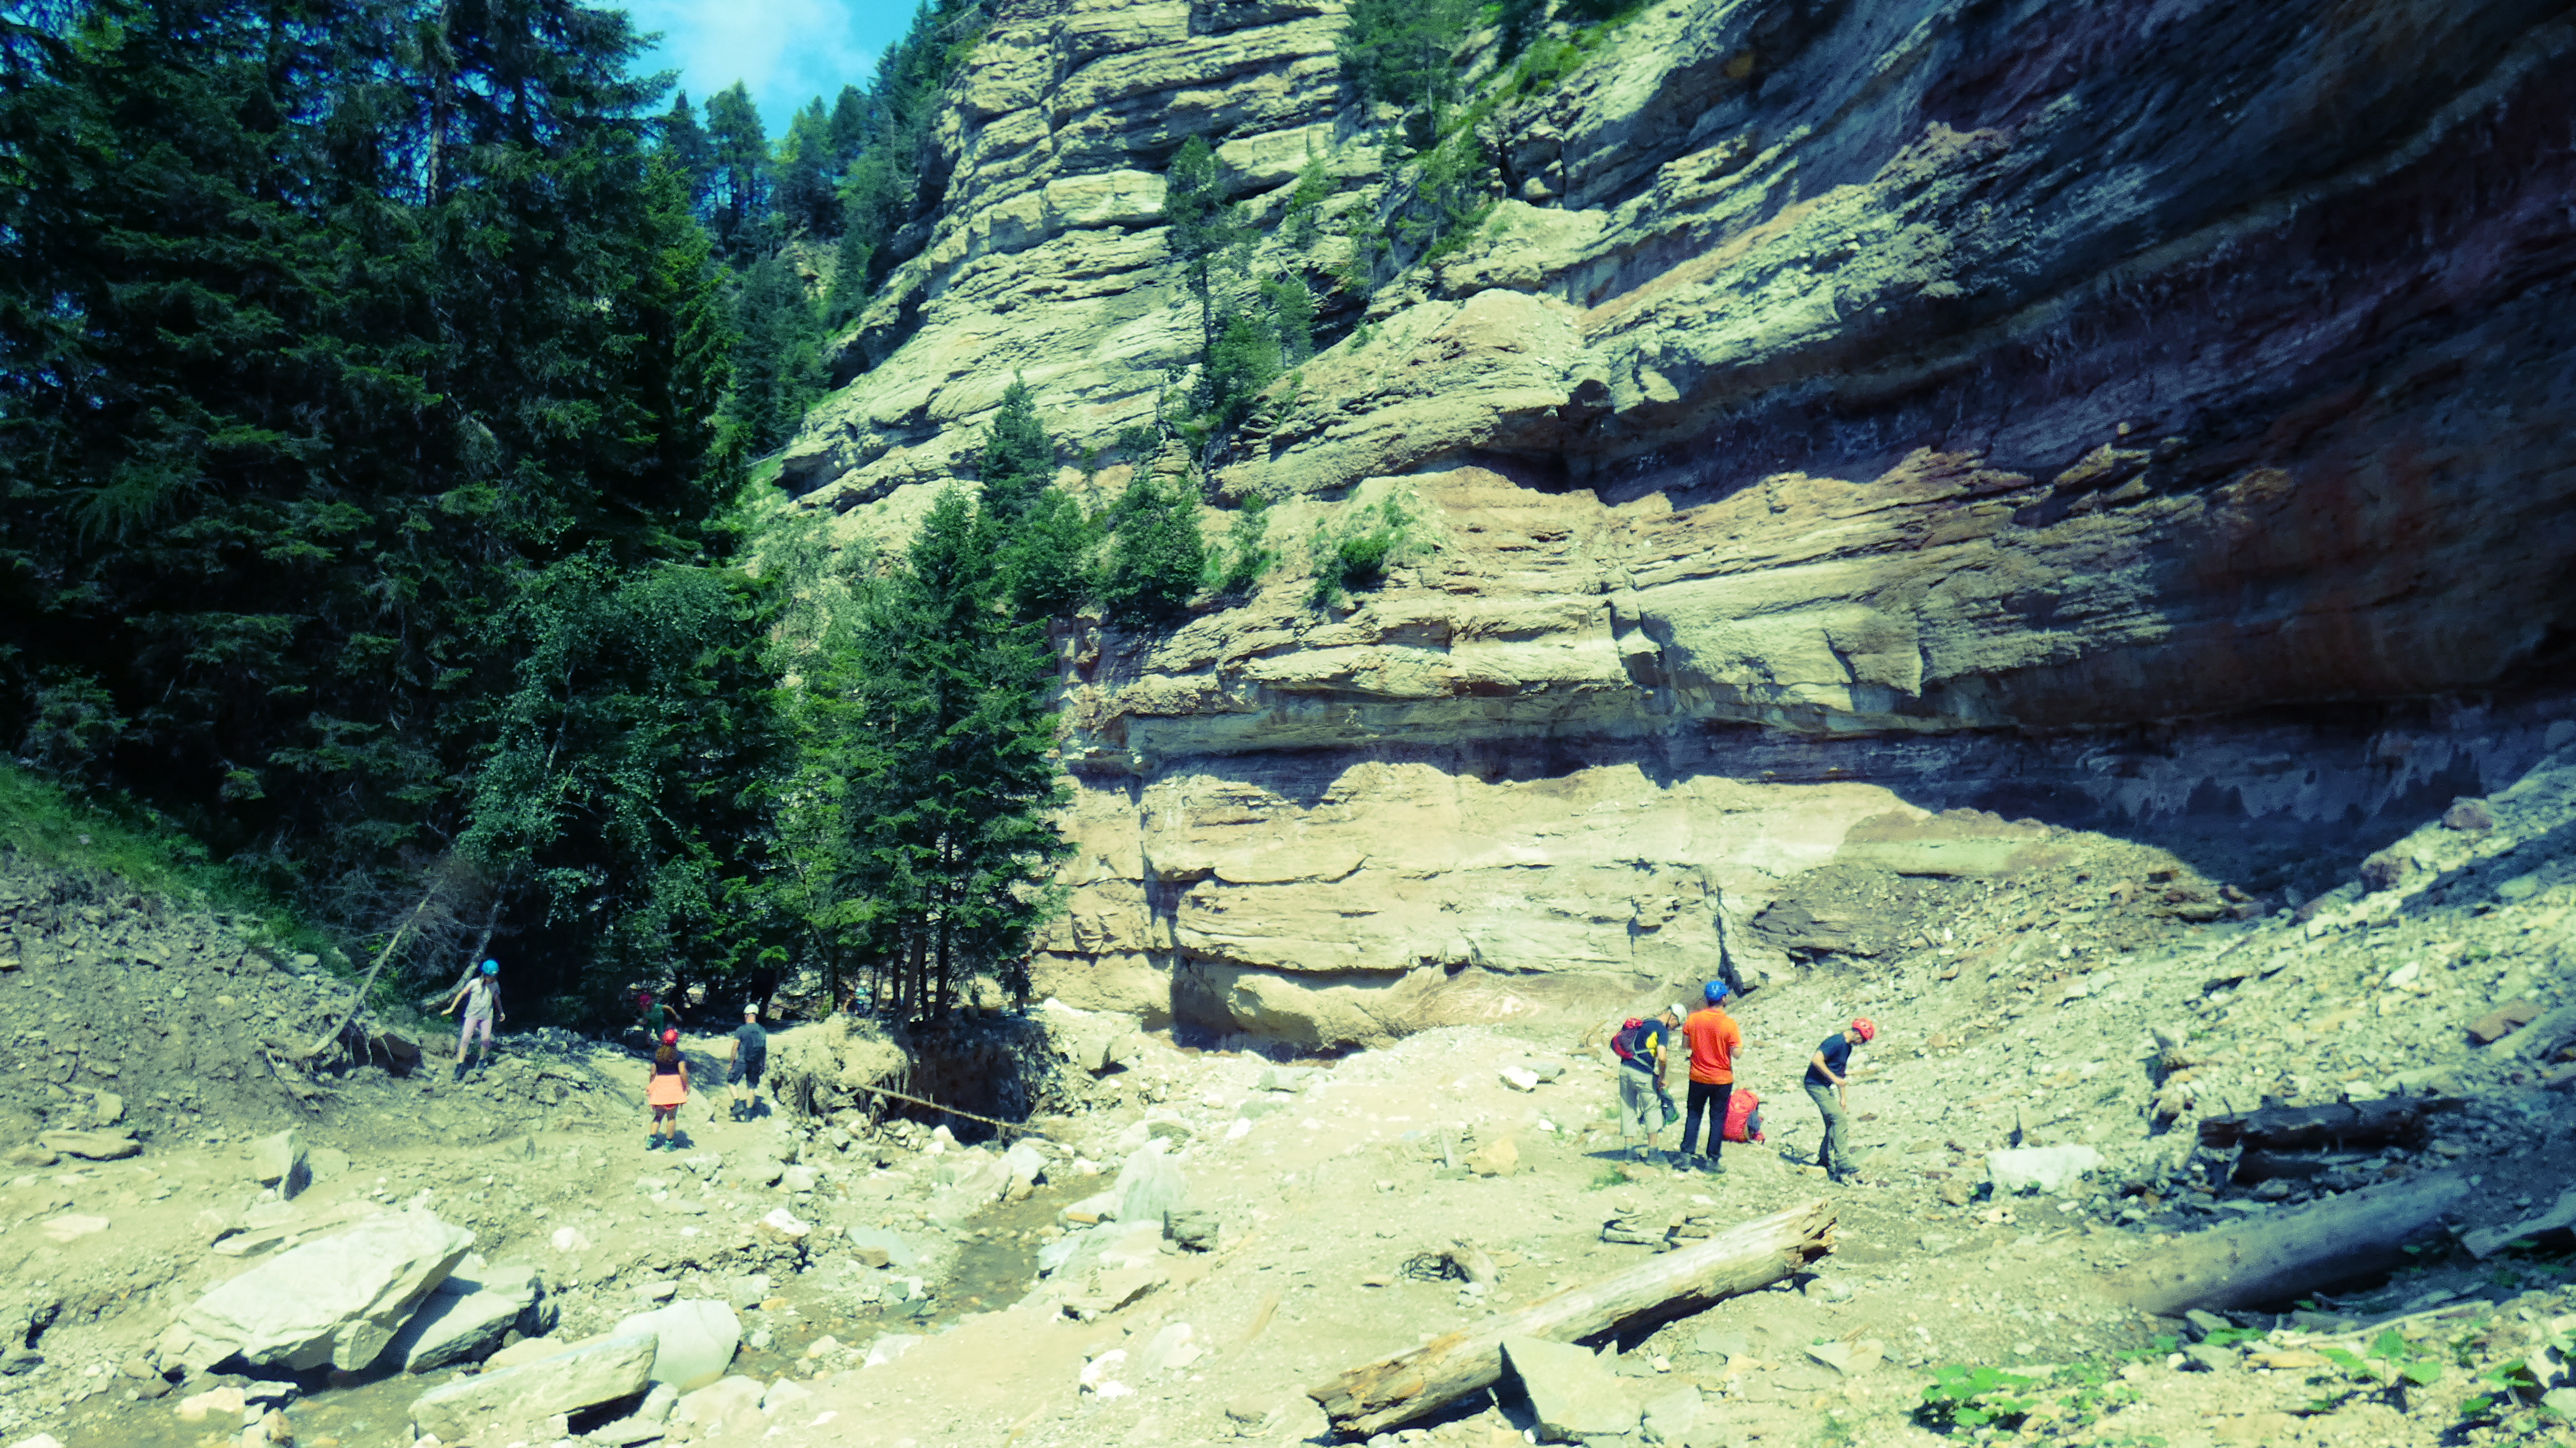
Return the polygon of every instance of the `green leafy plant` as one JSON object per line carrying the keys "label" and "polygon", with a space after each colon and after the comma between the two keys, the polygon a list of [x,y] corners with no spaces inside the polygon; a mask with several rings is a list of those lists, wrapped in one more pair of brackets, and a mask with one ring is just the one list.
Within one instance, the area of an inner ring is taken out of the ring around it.
{"label": "green leafy plant", "polygon": [[1411,539],[1415,521],[1398,498],[1391,495],[1346,511],[1336,528],[1319,527],[1311,549],[1314,584],[1309,603],[1319,608],[1344,600],[1350,592],[1374,588],[1383,582],[1386,570],[1402,556]]}
{"label": "green leafy plant", "polygon": [[1989,1426],[2017,1427],[2039,1402],[2035,1392],[2042,1380],[1986,1365],[1949,1364],[1935,1368],[1914,1415],[1918,1423],[1937,1432]]}
{"label": "green leafy plant", "polygon": [[1242,505],[1228,531],[1221,567],[1213,583],[1217,593],[1238,596],[1249,593],[1262,574],[1277,561],[1277,551],[1267,546],[1270,504],[1267,498],[1256,493]]}

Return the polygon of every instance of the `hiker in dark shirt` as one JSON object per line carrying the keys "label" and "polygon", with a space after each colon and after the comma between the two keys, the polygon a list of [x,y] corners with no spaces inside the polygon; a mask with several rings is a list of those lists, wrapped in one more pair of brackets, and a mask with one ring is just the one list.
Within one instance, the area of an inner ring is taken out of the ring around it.
{"label": "hiker in dark shirt", "polygon": [[750,1002],[744,1008],[744,1021],[733,1034],[728,1079],[733,1120],[740,1122],[757,1116],[757,1091],[766,1061],[767,1035],[759,1023],[759,1005]]}
{"label": "hiker in dark shirt", "polygon": [[1874,1040],[1875,1023],[1862,1017],[1823,1042],[1812,1056],[1804,1078],[1804,1088],[1823,1118],[1824,1131],[1817,1159],[1834,1182],[1856,1180],[1848,1155],[1849,1118],[1846,1092],[1849,1058],[1855,1046]]}
{"label": "hiker in dark shirt", "polygon": [[1623,1139],[1642,1138],[1631,1145],[1636,1161],[1649,1164],[1656,1158],[1655,1136],[1673,1115],[1665,1082],[1671,1038],[1682,1019],[1681,1007],[1675,1005],[1656,1017],[1637,1019],[1614,1028],[1611,1043],[1616,1064],[1618,1111]]}

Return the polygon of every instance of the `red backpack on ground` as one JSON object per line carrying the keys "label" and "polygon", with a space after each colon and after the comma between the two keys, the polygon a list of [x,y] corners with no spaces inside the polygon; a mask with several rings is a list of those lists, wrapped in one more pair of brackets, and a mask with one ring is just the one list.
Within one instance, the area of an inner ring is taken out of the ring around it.
{"label": "red backpack on ground", "polygon": [[1749,1089],[1738,1088],[1730,1097],[1723,1133],[1724,1140],[1732,1142],[1759,1142],[1764,1140],[1759,1118],[1760,1097]]}

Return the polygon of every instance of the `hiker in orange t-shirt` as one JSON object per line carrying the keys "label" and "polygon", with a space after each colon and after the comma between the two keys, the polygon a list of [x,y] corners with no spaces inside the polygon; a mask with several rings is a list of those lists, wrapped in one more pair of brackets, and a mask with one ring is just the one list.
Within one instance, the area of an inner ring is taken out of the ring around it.
{"label": "hiker in orange t-shirt", "polygon": [[1708,1132],[1704,1169],[1715,1174],[1725,1171],[1719,1154],[1733,1088],[1733,1062],[1744,1044],[1738,1024],[1721,1008],[1729,993],[1724,982],[1709,981],[1704,988],[1705,1006],[1682,1022],[1682,1032],[1689,1045],[1690,1062],[1686,1112],[1679,1162],[1688,1164],[1705,1110]]}

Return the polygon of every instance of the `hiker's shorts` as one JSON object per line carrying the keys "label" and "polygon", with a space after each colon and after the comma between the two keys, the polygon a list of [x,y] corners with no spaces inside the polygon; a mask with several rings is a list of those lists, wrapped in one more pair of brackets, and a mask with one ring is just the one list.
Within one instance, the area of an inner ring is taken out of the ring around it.
{"label": "hiker's shorts", "polygon": [[759,1085],[765,1066],[765,1059],[757,1058],[746,1061],[738,1058],[730,1063],[727,1078],[728,1085],[745,1085],[756,1089]]}
{"label": "hiker's shorts", "polygon": [[493,1019],[489,1014],[469,1014],[464,1018],[460,1038],[460,1050],[472,1042],[478,1030],[485,1045],[490,1045],[492,1038]]}
{"label": "hiker's shorts", "polygon": [[1620,1129],[1623,1136],[1650,1136],[1661,1126],[1661,1101],[1655,1090],[1655,1082],[1649,1075],[1622,1064],[1617,1068]]}

